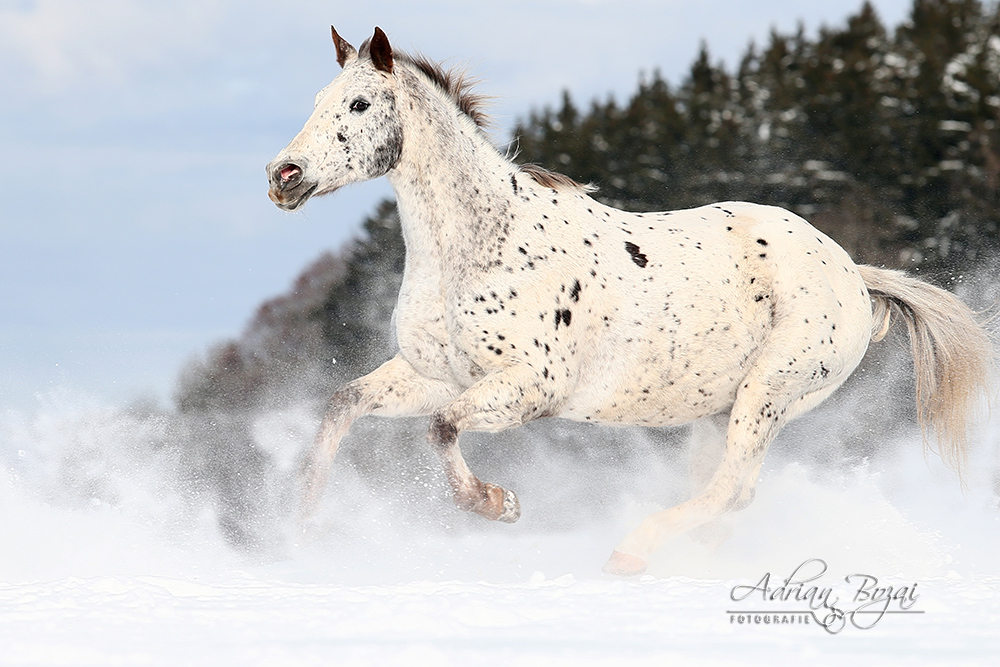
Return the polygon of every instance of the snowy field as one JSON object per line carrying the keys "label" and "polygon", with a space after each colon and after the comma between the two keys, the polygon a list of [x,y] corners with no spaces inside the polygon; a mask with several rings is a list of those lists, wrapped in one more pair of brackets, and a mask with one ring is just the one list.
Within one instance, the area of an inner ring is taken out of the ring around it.
{"label": "snowy field", "polygon": [[[924,457],[915,429],[895,430],[876,454],[834,454],[843,465],[824,465],[822,452],[856,431],[858,411],[883,412],[874,395],[847,391],[846,398],[787,428],[765,465],[754,505],[708,532],[669,543],[641,578],[619,580],[600,571],[617,540],[648,511],[683,498],[683,453],[672,442],[641,431],[588,428],[556,422],[529,426],[511,441],[467,435],[470,464],[486,479],[510,484],[520,495],[525,515],[516,525],[495,525],[460,513],[448,502],[441,473],[423,448],[420,421],[392,428],[375,420],[360,422],[345,446],[318,519],[301,535],[288,518],[287,476],[316,425],[311,410],[299,407],[250,416],[246,422],[256,469],[237,457],[221,464],[229,473],[209,482],[187,473],[205,456],[167,415],[104,406],[66,393],[44,397],[34,413],[0,413],[0,665],[87,665],[648,664],[831,664],[926,665],[994,664],[1000,652],[1000,521],[997,492],[997,417],[978,434],[965,490],[934,454]],[[773,590],[800,565],[817,576],[808,586],[829,590],[828,602],[845,613],[862,608],[846,575],[868,574],[903,597],[881,607],[897,614],[847,614],[827,631],[820,624],[829,607],[810,615],[808,599],[772,600],[754,589],[768,573]]]}

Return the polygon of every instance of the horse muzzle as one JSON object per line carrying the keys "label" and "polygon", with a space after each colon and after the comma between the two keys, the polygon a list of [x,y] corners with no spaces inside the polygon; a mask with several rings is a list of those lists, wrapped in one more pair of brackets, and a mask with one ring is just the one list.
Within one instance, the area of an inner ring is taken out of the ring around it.
{"label": "horse muzzle", "polygon": [[267,172],[270,185],[268,193],[269,198],[280,208],[287,211],[294,211],[301,207],[317,189],[318,183],[305,178],[306,165],[298,162],[285,160],[277,160],[267,165]]}

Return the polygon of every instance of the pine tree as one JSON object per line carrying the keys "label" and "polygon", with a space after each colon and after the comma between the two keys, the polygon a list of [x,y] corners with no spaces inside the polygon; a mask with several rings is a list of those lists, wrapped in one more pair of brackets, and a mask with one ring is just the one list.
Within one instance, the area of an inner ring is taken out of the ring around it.
{"label": "pine tree", "polygon": [[367,373],[392,356],[396,347],[395,333],[390,325],[405,265],[405,248],[395,203],[384,201],[378,207],[375,214],[364,221],[365,238],[358,241],[348,253],[347,268],[343,279],[334,284],[323,301],[310,315],[321,324],[328,355],[324,361],[331,373],[346,380]]}

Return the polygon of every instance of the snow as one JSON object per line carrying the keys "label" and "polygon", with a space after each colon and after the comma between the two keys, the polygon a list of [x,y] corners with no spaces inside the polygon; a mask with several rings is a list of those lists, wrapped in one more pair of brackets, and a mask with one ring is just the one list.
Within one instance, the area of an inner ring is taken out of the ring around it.
{"label": "snow", "polygon": [[[978,434],[965,490],[935,455],[923,455],[919,433],[905,427],[880,455],[839,467],[820,465],[802,442],[835,442],[855,416],[851,402],[842,402],[790,431],[770,455],[753,505],[698,536],[676,539],[657,555],[645,576],[625,580],[600,573],[603,560],[630,525],[671,498],[648,493],[650,487],[674,478],[674,454],[641,432],[547,426],[523,429],[527,450],[512,446],[509,470],[525,469],[515,483],[526,513],[519,524],[499,526],[461,514],[448,503],[436,474],[397,469],[408,461],[396,448],[379,454],[389,481],[409,475],[417,492],[393,496],[390,485],[367,484],[348,457],[338,464],[321,515],[304,535],[279,517],[271,523],[277,537],[256,549],[234,547],[219,531],[220,507],[207,492],[178,483],[185,459],[158,445],[171,429],[163,415],[139,415],[65,394],[49,397],[35,413],[0,413],[0,665],[257,665],[480,664],[496,661],[521,665],[662,664],[699,665],[837,663],[893,665],[990,664],[1000,652],[1000,518],[997,491],[996,418]],[[754,587],[768,573],[773,586],[813,559],[822,559],[828,570],[813,583],[831,588],[847,610],[858,606],[846,575],[863,573],[916,594],[910,614],[887,614],[866,630],[848,624],[834,635],[818,625],[804,602],[774,602],[757,593],[734,601],[735,586]],[[258,415],[249,431],[275,462],[269,481],[277,484],[314,428],[310,409],[300,407]],[[620,440],[643,455],[622,465],[600,459],[600,448],[575,457],[543,443],[581,435]],[[799,610],[795,623],[739,623],[739,612]],[[475,469],[490,468],[489,438],[468,447]],[[354,448],[382,432],[361,422]],[[492,474],[504,476],[509,469],[497,464]]]}

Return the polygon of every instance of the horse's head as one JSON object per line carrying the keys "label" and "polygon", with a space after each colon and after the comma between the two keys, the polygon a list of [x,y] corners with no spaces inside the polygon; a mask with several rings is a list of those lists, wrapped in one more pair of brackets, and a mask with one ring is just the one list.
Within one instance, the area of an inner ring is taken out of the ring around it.
{"label": "horse's head", "polygon": [[360,54],[331,27],[338,61],[343,70],[332,82],[317,94],[314,110],[301,131],[266,168],[270,184],[269,196],[279,208],[290,211],[298,209],[312,196],[332,192],[350,183],[372,179],[385,175],[399,160],[402,147],[402,130],[396,106],[396,79],[393,74],[393,53],[385,33],[376,27],[372,39],[362,45]]}

